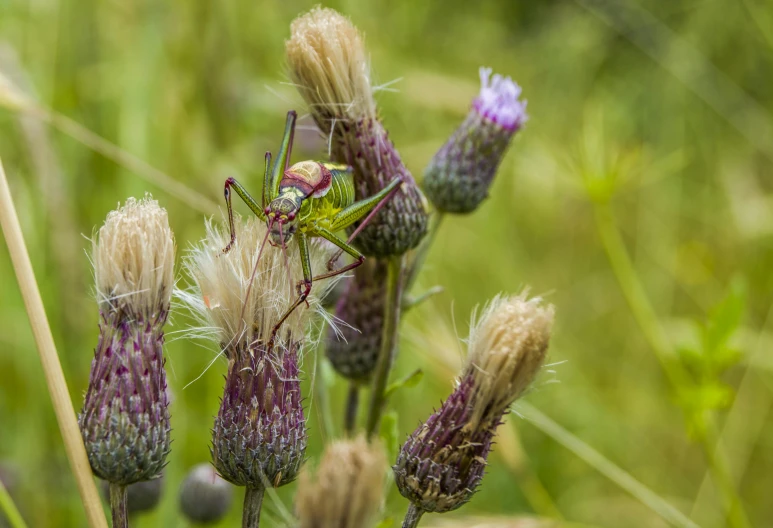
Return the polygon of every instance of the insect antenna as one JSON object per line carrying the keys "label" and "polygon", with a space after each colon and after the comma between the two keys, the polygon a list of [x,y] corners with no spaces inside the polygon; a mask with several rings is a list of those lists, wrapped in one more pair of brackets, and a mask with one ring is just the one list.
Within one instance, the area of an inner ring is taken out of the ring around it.
{"label": "insect antenna", "polygon": [[262,254],[273,224],[273,219],[269,224],[266,230],[266,233],[261,244],[254,266],[251,273],[248,285],[242,307],[240,318],[240,320],[244,322],[245,311],[249,300],[251,290]]}

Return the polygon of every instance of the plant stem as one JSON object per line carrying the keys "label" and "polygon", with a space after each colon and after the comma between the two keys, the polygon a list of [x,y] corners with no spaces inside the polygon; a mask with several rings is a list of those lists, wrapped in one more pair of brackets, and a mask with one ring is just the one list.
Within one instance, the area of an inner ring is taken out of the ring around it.
{"label": "plant stem", "polygon": [[410,266],[404,289],[407,293],[410,291],[427,257],[430,248],[433,244],[435,240],[444,216],[445,218],[445,213],[437,211],[435,214],[436,217],[430,228],[428,235],[424,238]]}
{"label": "plant stem", "polygon": [[718,440],[718,436],[712,420],[709,426],[709,431],[701,434],[699,440],[710,469],[724,502],[728,525],[737,528],[750,528],[751,524],[746,514],[742,504],[736,492],[728,463],[721,449],[721,444]]}
{"label": "plant stem", "polygon": [[345,417],[345,434],[350,437],[353,436],[355,430],[357,414],[359,403],[359,385],[355,381],[350,381],[349,389],[346,406]]}
{"label": "plant stem", "polygon": [[413,528],[417,527],[421,518],[425,512],[417,507],[412,501],[410,504],[402,525],[402,528]]}
{"label": "plant stem", "polygon": [[378,429],[385,401],[385,391],[391,369],[395,360],[398,330],[399,324],[402,298],[402,275],[405,260],[403,255],[392,257],[387,261],[387,278],[381,346],[372,384],[370,404],[366,431],[369,439]]}
{"label": "plant stem", "polygon": [[264,493],[264,488],[256,488],[246,487],[243,509],[243,513],[242,528],[258,528],[260,524],[260,515]]}
{"label": "plant stem", "polygon": [[0,513],[4,514],[10,528],[27,528],[27,526],[1,479],[0,481]]}
{"label": "plant stem", "polygon": [[107,524],[93,477],[66,382],[30,260],[5,174],[0,161],[0,222],[32,329],[52,402],[66,452],[86,514],[89,526],[93,528],[107,528]]}
{"label": "plant stem", "polygon": [[128,502],[127,487],[126,485],[110,482],[109,487],[110,503],[112,514],[112,528],[128,528]]}

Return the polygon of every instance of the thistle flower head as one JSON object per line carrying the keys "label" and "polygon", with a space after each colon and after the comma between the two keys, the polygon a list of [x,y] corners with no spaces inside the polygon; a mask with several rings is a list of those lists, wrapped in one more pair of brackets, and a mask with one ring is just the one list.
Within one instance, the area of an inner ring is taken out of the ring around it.
{"label": "thistle flower head", "polygon": [[100,333],[91,368],[89,384],[79,422],[92,469],[96,475],[110,482],[126,485],[158,477],[170,448],[168,398],[163,353],[164,334],[163,330],[169,311],[173,282],[175,245],[165,211],[152,199],[139,200],[129,199],[123,207],[110,213],[93,246],[93,257],[100,312]]}
{"label": "thistle flower head", "polygon": [[378,117],[370,79],[370,70],[361,35],[348,19],[331,9],[317,8],[293,21],[291,38],[286,42],[286,53],[291,76],[320,130],[330,136],[331,157],[336,161],[353,166],[356,199],[360,200],[376,194],[398,177],[402,182],[400,189],[360,233],[354,242],[366,256],[386,257],[400,255],[417,245],[427,231],[427,214],[425,200]]}
{"label": "thistle flower head", "polygon": [[519,100],[521,89],[509,76],[505,77],[499,74],[492,75],[492,68],[481,67],[479,71],[481,83],[481,89],[479,95],[473,102],[473,108],[484,117],[492,121],[505,129],[513,132],[520,128],[528,119],[526,112],[527,102]]}
{"label": "thistle flower head", "polygon": [[125,311],[132,315],[153,313],[169,307],[173,288],[175,243],[168,221],[167,212],[154,200],[148,196],[141,200],[129,198],[123,206],[109,213],[105,222],[99,231],[98,239],[93,242],[92,254],[100,309],[111,311]]}
{"label": "thistle flower head", "polygon": [[181,511],[188,520],[194,523],[213,523],[219,521],[228,513],[233,497],[233,486],[219,476],[210,463],[201,463],[192,468],[181,485],[179,501]]}
{"label": "thistle flower head", "polygon": [[511,78],[496,74],[492,77],[490,68],[480,68],[481,89],[479,95],[474,99],[470,112],[465,120],[435,155],[425,170],[423,188],[431,202],[441,211],[459,214],[473,212],[488,195],[489,189],[504,154],[514,134],[521,128],[528,118],[525,111],[527,102],[519,100],[521,89]]}
{"label": "thistle flower head", "polygon": [[[191,251],[186,266],[196,283],[194,291],[181,294],[184,301],[216,330],[218,342],[229,362],[223,397],[213,429],[212,453],[215,467],[222,477],[232,483],[253,488],[277,487],[292,481],[296,477],[304,456],[307,439],[301,396],[298,362],[301,344],[311,311],[301,306],[286,320],[273,347],[269,347],[270,335],[274,325],[297,296],[296,282],[303,275],[298,258],[288,259],[290,270],[286,268],[283,252],[279,248],[265,247],[261,256],[259,250],[268,229],[257,217],[244,221],[237,218],[235,222],[237,234],[236,243],[226,255],[221,251],[231,239],[227,230],[217,227],[210,221],[207,225],[207,238]],[[312,243],[309,247],[313,270],[319,269],[327,257],[328,246]],[[287,249],[291,255],[297,255],[298,247],[292,243]],[[309,303],[319,304],[316,297],[309,297]]]}
{"label": "thistle flower head", "polygon": [[326,448],[314,479],[308,471],[304,471],[301,476],[296,497],[296,508],[300,521],[299,528],[367,528],[375,525],[375,518],[383,498],[384,476],[386,461],[382,447],[378,443],[370,444],[361,436],[354,440],[338,441],[331,444]]}
{"label": "thistle flower head", "polygon": [[326,131],[331,127],[331,119],[359,120],[365,118],[376,118],[376,108],[372,93],[369,65],[361,34],[348,18],[332,9],[315,7],[308,13],[295,19],[291,25],[291,37],[286,43],[286,52],[292,78],[306,99],[321,130]]}
{"label": "thistle flower head", "polygon": [[401,493],[424,512],[444,512],[458,508],[469,500],[482,479],[496,429],[511,403],[526,390],[544,361],[553,318],[553,307],[543,306],[539,298],[528,299],[525,293],[517,296],[494,298],[477,321],[473,318],[467,363],[462,372],[456,388],[429,419],[411,434],[400,450],[394,469],[397,485]]}

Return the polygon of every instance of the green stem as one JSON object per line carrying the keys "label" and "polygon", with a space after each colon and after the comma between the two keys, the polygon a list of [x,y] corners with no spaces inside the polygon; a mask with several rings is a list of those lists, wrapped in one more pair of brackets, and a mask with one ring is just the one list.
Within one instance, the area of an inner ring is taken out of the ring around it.
{"label": "green stem", "polygon": [[264,487],[256,488],[247,487],[245,491],[242,525],[243,528],[258,528],[260,524],[260,516],[264,493]]}
{"label": "green stem", "polygon": [[15,504],[0,478],[0,510],[5,516],[11,528],[28,528]]}
{"label": "green stem", "polygon": [[737,528],[750,528],[751,524],[747,516],[740,499],[736,492],[728,463],[721,448],[712,419],[708,431],[701,434],[699,440],[710,469],[724,502],[727,517],[728,525]]}
{"label": "green stem", "polygon": [[435,213],[436,219],[432,224],[429,232],[422,242],[419,248],[416,252],[416,255],[411,263],[404,289],[404,290],[409,293],[425,261],[429,251],[435,240],[445,214],[439,211]]}
{"label": "green stem", "polygon": [[385,402],[385,391],[390,372],[393,365],[396,354],[397,336],[400,317],[402,292],[401,277],[404,266],[404,256],[391,257],[388,261],[386,292],[384,307],[384,313],[381,346],[372,384],[370,404],[366,431],[369,439],[378,429]]}
{"label": "green stem", "polygon": [[425,512],[417,507],[414,503],[410,503],[410,504],[402,525],[402,528],[413,528],[417,527],[421,518]]}
{"label": "green stem", "polygon": [[110,502],[112,514],[112,528],[128,528],[128,522],[127,489],[126,485],[111,482],[109,486]]}
{"label": "green stem", "polygon": [[[654,352],[673,389],[677,390],[690,384],[689,377],[680,363],[673,360],[671,346],[632,263],[608,203],[596,201],[594,205],[596,226],[616,278],[636,321]],[[723,458],[714,449],[713,435],[705,430],[699,430],[697,434],[708,465],[717,482],[725,504],[730,525],[734,528],[746,528],[750,526],[739,497],[733,485],[729,470]]]}
{"label": "green stem", "polygon": [[345,434],[350,437],[353,436],[355,429],[359,403],[359,387],[357,383],[353,381],[350,381],[349,389],[346,406],[345,417]]}

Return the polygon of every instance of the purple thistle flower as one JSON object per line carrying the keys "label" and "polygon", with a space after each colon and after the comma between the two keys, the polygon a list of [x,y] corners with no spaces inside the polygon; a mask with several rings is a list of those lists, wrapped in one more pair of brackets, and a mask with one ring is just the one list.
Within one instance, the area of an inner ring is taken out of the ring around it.
{"label": "purple thistle flower", "polygon": [[[258,526],[263,494],[267,487],[278,487],[295,480],[304,459],[307,437],[300,385],[298,357],[313,309],[295,310],[285,321],[272,347],[268,347],[273,326],[297,295],[292,277],[302,276],[300,260],[295,259],[285,264],[282,251],[268,249],[259,257],[259,248],[266,235],[266,224],[254,216],[245,221],[235,217],[235,227],[239,233],[236,244],[229,253],[223,255],[222,250],[230,240],[229,230],[207,223],[207,238],[193,249],[185,265],[196,283],[191,291],[177,293],[204,325],[200,331],[211,335],[229,362],[221,405],[214,422],[212,445],[213,465],[221,476],[229,482],[246,487],[243,526]],[[309,246],[313,270],[321,269],[334,249],[314,240]],[[307,298],[311,306],[318,307],[320,302],[315,295]]]}
{"label": "purple thistle flower", "polygon": [[94,244],[93,255],[100,310],[99,340],[92,363],[89,384],[79,422],[92,470],[97,476],[115,484],[124,485],[159,477],[170,449],[170,422],[163,352],[164,335],[163,328],[169,312],[172,291],[175,247],[166,212],[152,199],[139,200],[129,199],[123,207],[110,213]]}
{"label": "purple thistle flower", "polygon": [[473,378],[466,378],[429,419],[411,434],[400,450],[394,469],[396,482],[401,494],[423,511],[442,513],[456,509],[468,502],[483,477],[487,458],[498,421],[472,430],[466,427],[472,415]]}
{"label": "purple thistle flower", "polygon": [[394,471],[396,483],[402,495],[411,501],[409,516],[414,523],[425,512],[443,513],[460,507],[468,501],[482,480],[496,430],[515,399],[522,395],[534,379],[546,356],[553,316],[553,306],[542,306],[539,298],[528,299],[525,294],[508,298],[496,297],[476,322],[474,315],[469,341],[467,363],[462,372],[455,390],[434,414],[414,431],[400,449]]}
{"label": "purple thistle flower", "polygon": [[312,116],[320,130],[329,136],[330,154],[333,160],[350,165],[354,171],[355,199],[360,200],[376,194],[397,177],[403,181],[401,188],[382,208],[355,239],[354,244],[368,257],[387,257],[400,255],[417,246],[427,232],[428,216],[425,198],[400,156],[378,115],[371,84],[370,69],[361,34],[348,18],[331,9],[318,7],[294,20],[291,26],[292,36],[286,43],[286,53],[291,76],[308,105]]}
{"label": "purple thistle flower", "polygon": [[435,155],[425,170],[423,185],[425,193],[439,211],[453,213],[468,213],[474,211],[487,196],[489,188],[512,137],[527,122],[526,101],[520,101],[521,88],[510,78],[496,74],[492,77],[490,68],[480,68],[481,89],[466,119]]}

